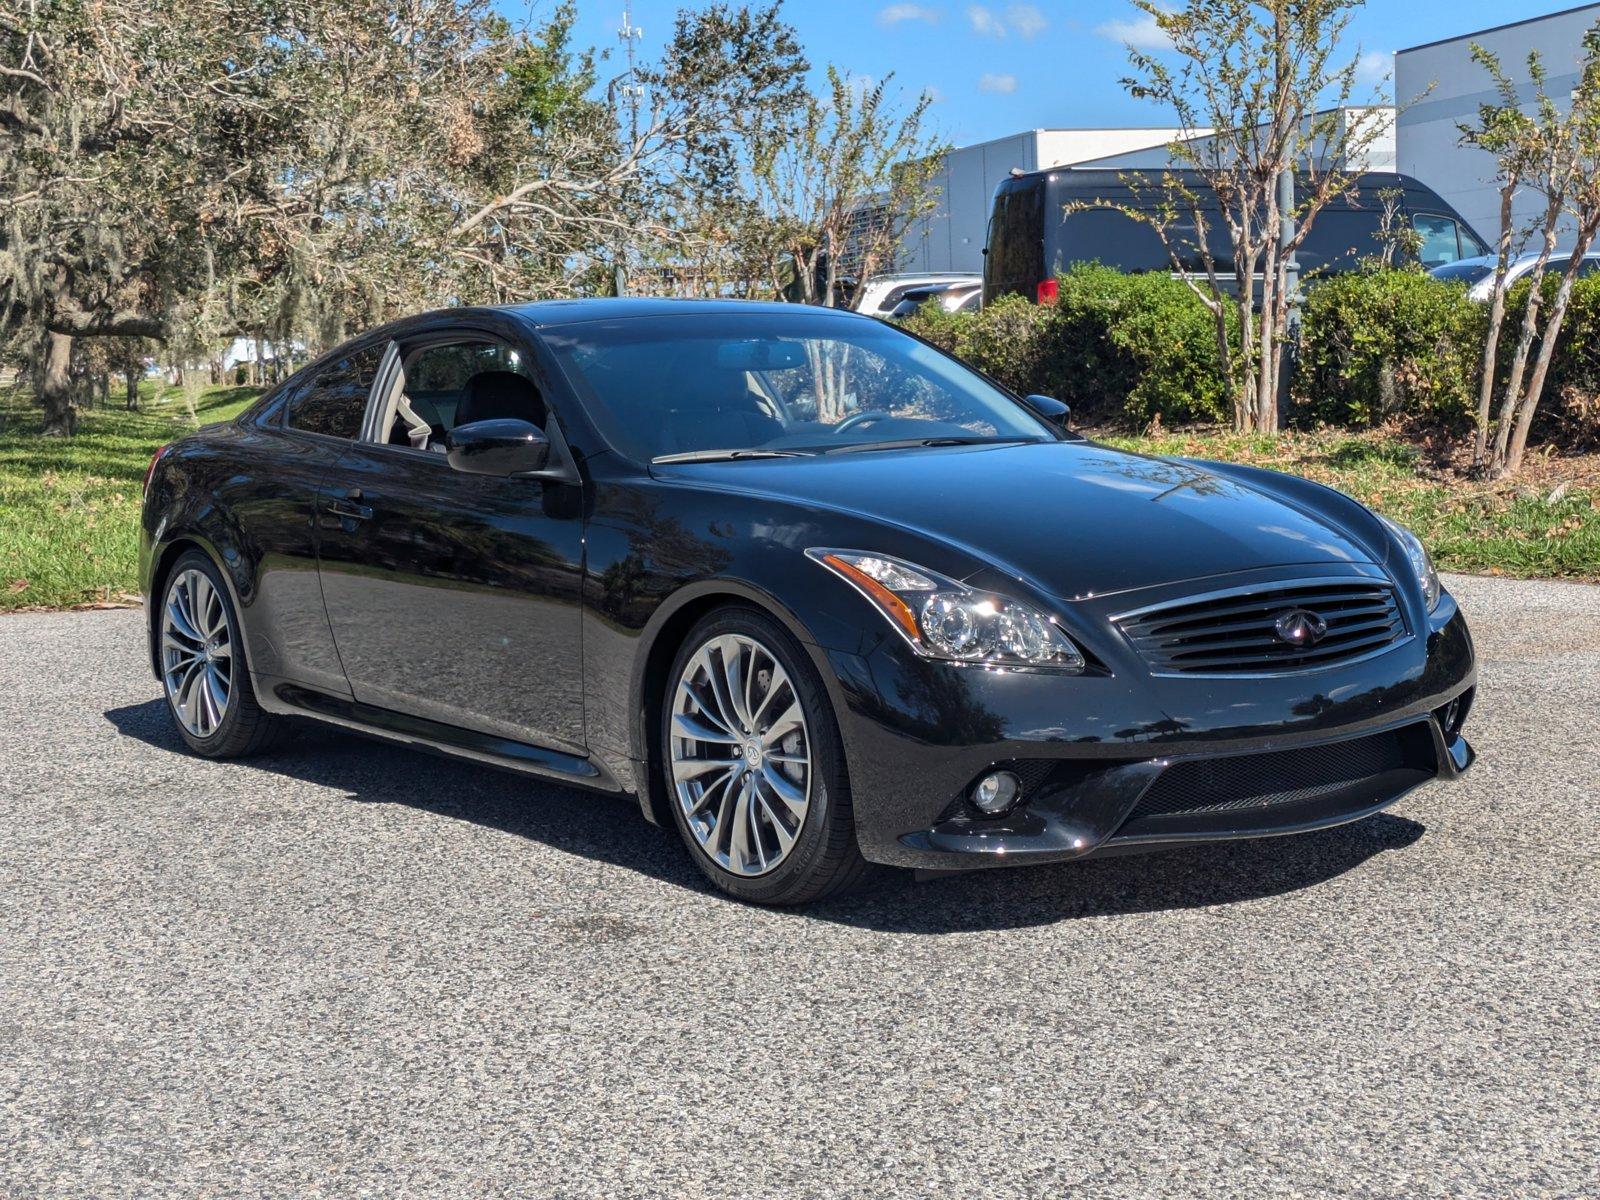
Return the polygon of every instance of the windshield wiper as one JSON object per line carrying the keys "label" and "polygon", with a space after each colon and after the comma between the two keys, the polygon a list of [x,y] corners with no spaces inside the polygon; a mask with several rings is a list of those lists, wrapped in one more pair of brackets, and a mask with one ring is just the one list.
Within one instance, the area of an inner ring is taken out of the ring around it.
{"label": "windshield wiper", "polygon": [[795,450],[743,448],[739,449],[717,449],[683,452],[654,457],[651,461],[657,464],[704,462],[748,459],[809,456],[808,452]]}
{"label": "windshield wiper", "polygon": [[973,445],[992,445],[1034,443],[1044,439],[1028,437],[937,436],[924,438],[913,438],[849,444],[825,449],[821,452],[828,455],[909,448]]}

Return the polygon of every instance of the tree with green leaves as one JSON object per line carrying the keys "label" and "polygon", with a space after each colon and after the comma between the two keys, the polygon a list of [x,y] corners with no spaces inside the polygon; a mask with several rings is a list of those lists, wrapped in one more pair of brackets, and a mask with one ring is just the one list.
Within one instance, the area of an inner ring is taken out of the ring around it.
{"label": "tree with green leaves", "polygon": [[165,336],[173,313],[200,294],[229,251],[228,229],[255,156],[266,151],[275,130],[262,105],[261,76],[248,52],[241,61],[237,45],[266,36],[267,16],[232,0],[158,0],[97,4],[0,0],[0,256],[0,326],[37,341],[35,380],[48,434],[69,434],[73,427],[71,363],[75,338]]}
{"label": "tree with green leaves", "polygon": [[756,8],[718,3],[697,11],[681,10],[659,64],[643,70],[640,82],[658,102],[682,107],[710,94],[724,97],[719,120],[699,123],[662,168],[655,183],[657,196],[665,197],[672,216],[672,234],[646,251],[663,283],[676,291],[707,295],[779,295],[793,272],[786,267],[787,249],[775,216],[762,205],[756,181],[780,148],[795,136],[807,104],[809,62],[793,28],[782,20],[778,3]]}

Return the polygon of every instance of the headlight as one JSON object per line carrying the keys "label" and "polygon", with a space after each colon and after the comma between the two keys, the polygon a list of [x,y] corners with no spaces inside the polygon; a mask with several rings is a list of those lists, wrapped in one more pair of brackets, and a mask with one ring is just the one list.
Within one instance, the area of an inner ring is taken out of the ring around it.
{"label": "headlight", "polygon": [[874,604],[920,656],[939,660],[998,666],[1045,668],[1076,674],[1084,671],[1084,656],[1050,616],[1003,596],[980,592],[935,573],[891,557],[854,551],[814,548],[806,554],[845,580]]}
{"label": "headlight", "polygon": [[1394,535],[1403,548],[1424,594],[1427,608],[1430,612],[1436,608],[1442,595],[1442,586],[1428,551],[1414,534],[1394,521],[1380,515],[1379,519]]}

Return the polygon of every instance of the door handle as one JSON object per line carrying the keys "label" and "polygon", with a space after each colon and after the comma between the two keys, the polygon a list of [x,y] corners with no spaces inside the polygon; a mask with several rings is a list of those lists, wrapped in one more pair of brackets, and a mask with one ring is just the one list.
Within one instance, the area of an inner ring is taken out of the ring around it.
{"label": "door handle", "polygon": [[362,492],[358,489],[352,489],[343,496],[332,499],[326,508],[328,512],[343,519],[366,520],[373,516],[373,510],[370,506],[359,503],[362,498]]}

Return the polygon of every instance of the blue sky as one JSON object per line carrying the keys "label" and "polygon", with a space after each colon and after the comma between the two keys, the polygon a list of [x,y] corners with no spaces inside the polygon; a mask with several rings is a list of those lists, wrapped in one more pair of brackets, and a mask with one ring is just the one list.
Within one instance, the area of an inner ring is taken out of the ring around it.
{"label": "blue sky", "polygon": [[[932,113],[938,130],[957,146],[1035,127],[1162,124],[1161,114],[1147,103],[1133,100],[1118,85],[1126,64],[1122,42],[1149,36],[1148,24],[1123,0],[1041,0],[1037,3],[883,2],[876,0],[787,0],[784,9],[818,67],[830,61],[855,74],[880,78],[891,72],[909,95],[931,87],[937,100]],[[1489,0],[1371,0],[1352,25],[1349,53],[1366,52],[1369,77],[1387,71],[1390,52],[1401,48],[1571,7],[1576,0],[1531,4]],[[579,41],[614,49],[623,0],[579,0]],[[634,0],[634,22],[643,30],[642,53],[653,55],[670,32],[676,11],[693,0]],[[553,0],[527,5],[501,0],[507,15],[547,12]]]}

